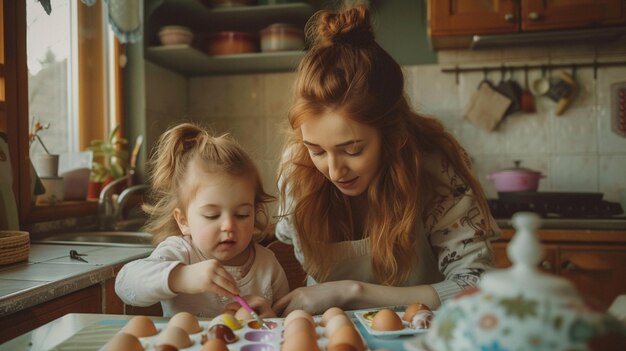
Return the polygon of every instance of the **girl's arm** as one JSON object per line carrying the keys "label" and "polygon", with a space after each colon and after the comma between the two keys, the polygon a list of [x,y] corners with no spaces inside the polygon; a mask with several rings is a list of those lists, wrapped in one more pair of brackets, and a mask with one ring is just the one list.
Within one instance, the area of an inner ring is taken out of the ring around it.
{"label": "girl's arm", "polygon": [[152,253],[149,257],[133,261],[124,265],[116,277],[115,290],[120,299],[127,304],[137,306],[149,306],[164,300],[172,298],[177,295],[169,288],[168,279],[170,272],[183,262],[185,262],[182,254],[176,250],[173,250],[167,239],[160,244]]}

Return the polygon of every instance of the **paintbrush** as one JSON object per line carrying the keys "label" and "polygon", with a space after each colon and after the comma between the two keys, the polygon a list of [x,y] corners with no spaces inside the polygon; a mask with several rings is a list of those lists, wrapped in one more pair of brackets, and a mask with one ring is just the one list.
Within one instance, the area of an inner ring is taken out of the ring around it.
{"label": "paintbrush", "polygon": [[252,317],[261,325],[262,329],[270,329],[268,325],[264,322],[252,308],[242,297],[238,295],[234,295],[234,299],[248,312],[249,312]]}

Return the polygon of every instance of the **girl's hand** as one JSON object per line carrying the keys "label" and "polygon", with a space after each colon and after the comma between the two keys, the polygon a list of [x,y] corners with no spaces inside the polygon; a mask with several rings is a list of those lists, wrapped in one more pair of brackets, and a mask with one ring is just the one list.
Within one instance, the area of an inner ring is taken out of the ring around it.
{"label": "girl's hand", "polygon": [[210,259],[190,265],[179,265],[172,270],[169,276],[169,285],[171,290],[177,293],[181,293],[194,294],[208,292],[213,292],[220,295],[230,297],[239,294],[239,290],[234,279],[223,267],[216,259]]}
{"label": "girl's hand", "polygon": [[353,297],[357,292],[359,286],[352,281],[337,281],[324,283],[306,287],[301,287],[292,291],[274,303],[272,307],[277,314],[284,317],[294,310],[301,309],[313,315],[322,313],[331,307],[335,307],[346,308],[347,303],[352,300]]}
{"label": "girl's hand", "polygon": [[[276,316],[275,312],[271,307],[271,302],[264,298],[256,295],[248,295],[243,297],[254,310],[261,318],[275,318]],[[225,312],[235,314],[241,306],[238,302],[234,301],[225,306]]]}

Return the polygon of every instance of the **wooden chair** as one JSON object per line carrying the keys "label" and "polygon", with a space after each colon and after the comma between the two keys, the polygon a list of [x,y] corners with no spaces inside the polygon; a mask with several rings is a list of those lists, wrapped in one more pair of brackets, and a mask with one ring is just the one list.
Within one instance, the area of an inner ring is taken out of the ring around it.
{"label": "wooden chair", "polygon": [[295,257],[293,246],[284,243],[278,240],[275,240],[268,244],[267,248],[273,251],[277,259],[285,271],[289,283],[290,291],[306,285],[306,274],[302,268],[299,261]]}

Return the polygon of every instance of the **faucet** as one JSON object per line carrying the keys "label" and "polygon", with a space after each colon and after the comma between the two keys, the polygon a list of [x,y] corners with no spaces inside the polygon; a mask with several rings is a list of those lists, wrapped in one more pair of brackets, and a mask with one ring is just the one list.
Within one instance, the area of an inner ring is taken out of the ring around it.
{"label": "faucet", "polygon": [[148,185],[141,184],[129,187],[123,190],[119,196],[114,196],[114,191],[117,185],[129,181],[130,174],[114,180],[105,186],[102,190],[99,197],[98,207],[99,229],[102,230],[114,230],[118,229],[117,223],[123,216],[123,208],[131,195],[137,192],[142,192],[148,189]]}
{"label": "faucet", "polygon": [[124,218],[124,209],[128,200],[134,194],[139,192],[144,193],[149,189],[149,186],[145,184],[138,184],[127,188],[121,193],[117,199],[117,206],[115,209],[113,219],[114,217],[114,229],[118,230],[121,229],[126,228],[132,225],[139,226],[145,222],[145,218],[140,218],[130,219]]}

